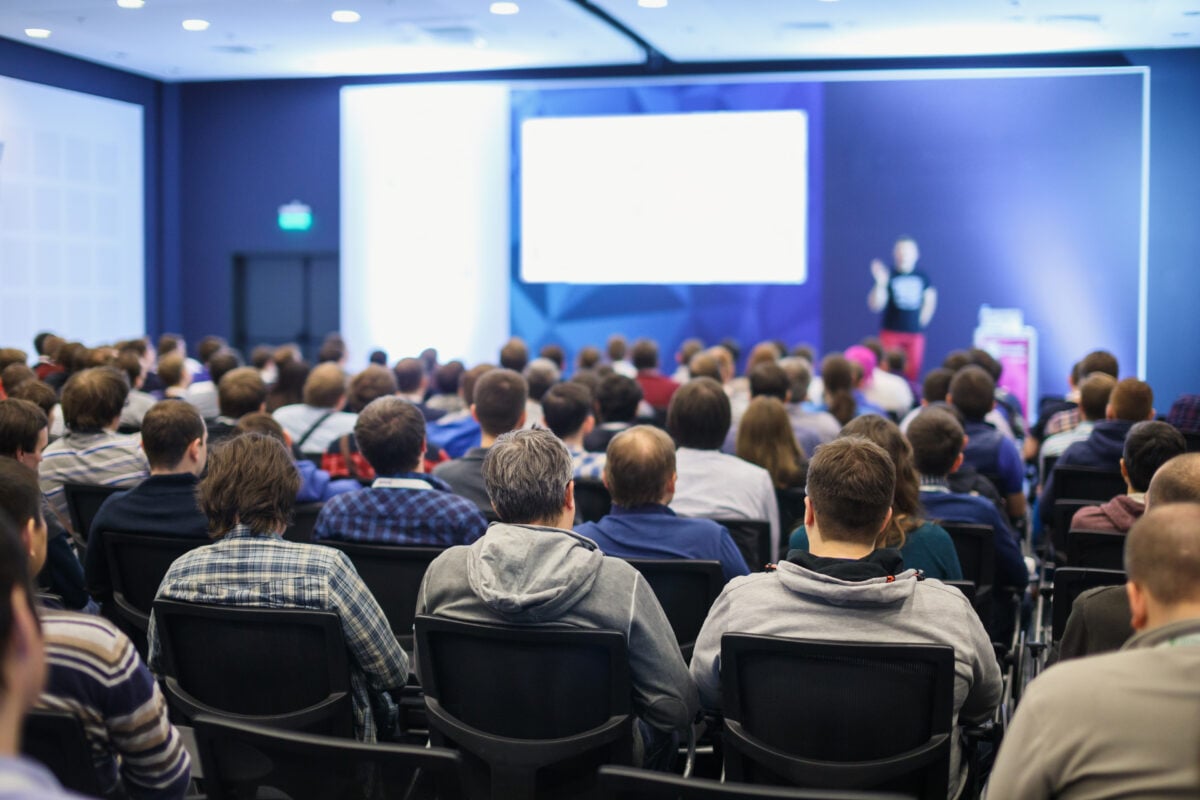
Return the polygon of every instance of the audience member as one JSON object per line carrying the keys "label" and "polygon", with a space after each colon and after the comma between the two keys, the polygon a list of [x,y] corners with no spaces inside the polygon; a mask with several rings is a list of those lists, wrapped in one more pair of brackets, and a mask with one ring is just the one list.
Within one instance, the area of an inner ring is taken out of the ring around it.
{"label": "audience member", "polygon": [[[346,555],[332,548],[283,540],[300,481],[286,448],[271,437],[250,433],[230,440],[212,452],[207,473],[199,485],[198,498],[216,542],[183,555],[172,564],[159,587],[157,597],[191,603],[319,610],[337,613],[351,660],[351,680],[356,738],[369,742],[391,737],[397,713],[388,691],[406,685],[409,663],[380,608]],[[161,667],[161,645],[153,613],[148,633],[150,667],[157,672]],[[280,670],[297,669],[302,665],[279,664]]]}
{"label": "audience member", "polygon": [[[955,650],[954,719],[975,722],[989,717],[1002,697],[1001,675],[992,646],[972,606],[959,591],[904,567],[898,551],[878,545],[891,516],[895,492],[895,469],[887,452],[871,441],[850,435],[820,447],[810,463],[805,521],[811,551],[794,551],[774,570],[731,581],[711,608],[697,641],[690,667],[704,708],[721,709],[721,637],[726,633],[745,633],[837,642],[946,644]],[[957,797],[966,775],[957,736],[952,737],[950,797]]]}
{"label": "audience member", "polygon": [[41,487],[58,518],[67,519],[64,483],[76,483],[125,488],[135,485],[147,476],[149,468],[138,438],[117,434],[118,421],[129,389],[123,375],[113,367],[89,368],[72,375],[65,386],[62,397],[62,410],[68,434],[46,448],[39,469]]}
{"label": "audience member", "polygon": [[187,361],[180,352],[172,352],[158,359],[157,375],[162,385],[162,394],[164,399],[185,399],[186,391],[193,378],[193,374],[187,365]]}
{"label": "audience member", "polygon": [[545,427],[543,423],[543,410],[540,402],[546,393],[562,379],[561,369],[552,361],[539,357],[530,362],[526,367],[523,372],[528,388],[528,396],[526,402],[526,418],[523,428]]}
{"label": "audience member", "polygon": [[337,331],[328,333],[318,350],[317,357],[317,365],[328,363],[334,364],[344,371],[345,366],[348,361],[349,355],[345,341]]}
{"label": "audience member", "polygon": [[333,362],[323,362],[311,370],[304,384],[303,403],[281,407],[272,414],[291,438],[296,451],[302,455],[319,455],[325,452],[329,444],[341,436],[352,431],[356,420],[356,415],[343,411],[347,398],[346,378],[340,366]]}
{"label": "audience member", "polygon": [[1183,433],[1200,433],[1200,394],[1182,394],[1173,403],[1164,421],[1174,426]]}
{"label": "audience member", "polygon": [[599,349],[594,346],[589,345],[580,349],[577,355],[576,364],[576,370],[577,374],[584,371],[593,372],[597,371],[600,365],[601,355]]}
{"label": "audience member", "polygon": [[1088,438],[1097,422],[1105,419],[1111,394],[1117,383],[1116,379],[1104,373],[1094,373],[1084,379],[1078,388],[1078,410],[1080,417],[1078,424],[1071,429],[1047,437],[1039,449],[1039,475],[1043,481],[1048,477],[1045,467],[1045,459],[1051,457],[1057,459],[1070,445]]}
{"label": "audience member", "polygon": [[203,419],[211,419],[219,415],[218,390],[220,380],[224,375],[241,366],[241,358],[231,350],[221,348],[204,361],[208,379],[194,381],[188,386],[184,398],[198,409]]}
{"label": "audience member", "polygon": [[34,371],[22,362],[10,364],[0,371],[0,385],[6,398],[22,383],[28,380],[37,380]]}
{"label": "audience member", "polygon": [[[667,767],[676,745],[673,733],[690,725],[698,709],[695,692],[671,627],[652,590],[637,571],[619,559],[605,557],[594,542],[569,530],[575,515],[571,461],[565,446],[548,431],[522,430],[502,435],[488,451],[483,467],[486,490],[502,522],[491,526],[487,534],[470,546],[450,548],[428,567],[418,597],[416,613],[450,617],[470,622],[564,626],[572,628],[618,630],[627,634],[634,711],[640,722],[635,728],[647,767]],[[488,665],[480,664],[481,679],[488,674]],[[504,369],[497,377],[514,374]]]}
{"label": "audience member", "polygon": [[680,480],[671,507],[677,514],[711,518],[736,518],[768,521],[770,530],[770,554],[779,552],[779,512],[771,476],[764,468],[719,451],[730,427],[731,413],[729,399],[719,383],[707,378],[698,378],[686,384],[675,393],[668,411],[667,428],[677,445],[676,464]]}
{"label": "audience member", "polygon": [[252,367],[239,367],[224,374],[218,381],[218,402],[219,416],[205,420],[208,432],[210,445],[220,442],[234,434],[238,420],[250,413],[265,412],[268,390],[259,370]]}
{"label": "audience member", "polygon": [[846,358],[858,364],[863,371],[862,394],[868,403],[900,418],[912,408],[914,400],[912,390],[905,378],[898,375],[893,375],[879,368],[879,357],[872,349],[864,345],[856,345],[847,349],[844,354]]}
{"label": "audience member", "polygon": [[609,364],[615,373],[630,378],[637,378],[637,369],[626,359],[627,351],[627,340],[622,334],[612,334],[606,342],[606,352]]}
{"label": "audience member", "polygon": [[768,472],[776,489],[802,489],[805,482],[807,458],[797,443],[787,412],[778,398],[761,394],[753,399],[741,420],[736,439],[736,455],[747,462],[760,466]]}
{"label": "audience member", "polygon": [[394,373],[385,366],[370,364],[351,378],[349,384],[345,411],[356,414],[376,399],[380,397],[396,395],[398,388]]}
{"label": "audience member", "polygon": [[828,411],[842,426],[863,413],[884,413],[881,408],[868,404],[858,387],[862,372],[856,369],[854,363],[840,354],[834,353],[826,356],[821,362],[821,375],[823,403],[819,410]]}
{"label": "audience member", "polygon": [[611,439],[620,432],[633,426],[643,396],[641,388],[633,378],[617,374],[610,374],[602,378],[595,393],[595,406],[600,422],[593,431],[585,436],[584,447],[590,452],[604,453]]}
{"label": "audience member", "polygon": [[523,339],[514,336],[509,339],[501,349],[499,355],[499,363],[502,368],[511,370],[519,373],[523,371],[529,362],[529,350]]}
{"label": "audience member", "polygon": [[[1076,381],[1079,385],[1087,376],[1097,373],[1107,374],[1115,379],[1119,379],[1119,366],[1118,361],[1114,355],[1104,350],[1097,350],[1086,355],[1079,363],[1079,371]],[[1077,404],[1054,413],[1046,422],[1044,430],[1044,438],[1069,430],[1078,425],[1081,419],[1080,409]]]}
{"label": "audience member", "polygon": [[679,387],[679,383],[672,378],[662,375],[659,369],[659,353],[657,344],[651,339],[640,339],[632,346],[631,357],[633,365],[637,371],[636,379],[642,390],[644,400],[654,409],[662,411],[667,408],[674,393]]}
{"label": "audience member", "polygon": [[357,541],[366,543],[441,546],[468,544],[483,534],[487,524],[474,503],[453,493],[447,483],[422,471],[425,446],[425,419],[416,405],[397,397],[382,397],[372,401],[359,415],[353,434],[359,448],[377,476],[369,488],[363,488],[331,498],[321,510],[314,527],[313,540]]}
{"label": "audience member", "polygon": [[963,428],[968,440],[962,453],[965,462],[985,476],[994,476],[1005,498],[1009,519],[1018,520],[1025,516],[1026,502],[1023,491],[1024,467],[1020,452],[1014,443],[984,419],[995,407],[995,383],[990,374],[981,367],[971,364],[959,370],[951,381],[947,401],[961,413],[965,420]]}
{"label": "audience member", "polygon": [[485,456],[500,435],[523,427],[526,413],[527,384],[520,374],[508,369],[492,369],[481,376],[475,384],[470,413],[481,428],[480,446],[471,449],[455,460],[439,465],[433,475],[447,482],[455,493],[472,501],[486,514],[493,511],[484,481],[483,468]]}
{"label": "audience member", "polygon": [[[300,458],[293,461],[300,478],[300,485],[295,498],[295,504],[323,503],[341,494],[357,491],[361,486],[358,481],[350,479],[334,479],[328,471],[319,467],[309,458]],[[235,427],[233,436],[249,433],[255,433],[271,437],[284,444],[294,456],[291,438],[275,418],[263,412],[254,412],[242,416]]]}
{"label": "audience member", "polygon": [[565,370],[566,362],[566,354],[561,345],[551,343],[543,346],[539,351],[539,357],[546,359],[554,363],[560,374]]}
{"label": "audience member", "polygon": [[142,390],[145,383],[146,374],[143,362],[136,350],[128,349],[119,352],[116,365],[128,378],[130,389],[119,419],[119,427],[130,430],[140,429],[145,415],[157,401],[154,396]]}
{"label": "audience member", "polygon": [[460,403],[457,410],[450,411],[427,428],[427,439],[429,446],[440,448],[451,458],[460,458],[470,450],[481,446],[482,436],[480,425],[472,413],[470,407],[473,401],[475,387],[480,377],[497,368],[490,364],[480,364],[462,373],[457,380],[457,389]]}
{"label": "audience member", "polygon": [[1200,763],[1195,745],[1200,738],[1200,591],[1200,504],[1154,505],[1129,532],[1125,554],[1132,627],[1138,632],[1119,651],[1054,666],[1030,683],[1001,746],[989,785],[989,797],[1194,797],[1200,782]]}
{"label": "audience member", "polygon": [[[786,404],[793,430],[797,432],[797,438],[804,446],[806,454],[811,455],[816,446],[833,440],[838,434],[842,424],[826,411],[818,411],[815,406],[807,400],[811,383],[813,379],[811,362],[804,358],[796,356],[790,356],[780,360],[779,365],[784,371],[789,381],[789,398]],[[809,440],[799,432],[810,431],[812,446],[809,450]]]}
{"label": "audience member", "polygon": [[571,456],[575,478],[601,479],[605,466],[606,454],[586,451],[583,442],[595,427],[592,394],[585,386],[573,381],[555,385],[543,396],[541,404],[545,426],[565,443]]}
{"label": "audience member", "polygon": [[457,360],[438,366],[433,374],[434,392],[426,401],[429,408],[449,414],[465,410],[469,403],[464,401],[460,391],[460,380],[465,370],[463,363]]}
{"label": "audience member", "polygon": [[708,377],[720,383],[724,381],[720,362],[715,354],[710,349],[694,354],[688,363],[688,368],[684,383],[693,378]]}
{"label": "audience member", "polygon": [[38,355],[37,363],[34,369],[36,377],[40,380],[44,380],[51,374],[64,371],[63,367],[57,360],[59,350],[64,343],[62,339],[53,333],[44,331],[38,333],[34,339],[35,349]]}
{"label": "audience member", "polygon": [[273,413],[281,408],[303,403],[304,391],[311,370],[308,364],[303,361],[291,359],[290,354],[282,361],[276,360],[276,378],[269,390],[266,409],[267,413]]}
{"label": "audience member", "polygon": [[429,387],[428,377],[420,360],[413,358],[405,358],[397,362],[393,368],[397,386],[397,395],[403,399],[415,405],[421,412],[427,422],[432,422],[444,416],[446,412],[432,408],[425,401],[426,394]]}
{"label": "audience member", "polygon": [[672,376],[676,383],[681,385],[694,377],[689,371],[689,365],[693,357],[700,353],[704,350],[704,342],[698,338],[689,338],[682,342],[675,356],[677,364],[676,370]]}

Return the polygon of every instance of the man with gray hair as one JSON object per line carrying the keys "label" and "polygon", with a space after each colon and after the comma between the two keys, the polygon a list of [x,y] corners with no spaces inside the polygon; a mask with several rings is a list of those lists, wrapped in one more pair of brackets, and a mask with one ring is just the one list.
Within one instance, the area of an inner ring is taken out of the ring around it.
{"label": "man with gray hair", "polygon": [[[419,591],[416,613],[442,616],[475,623],[530,624],[619,631],[626,636],[633,689],[633,709],[640,719],[636,729],[642,766],[666,768],[674,751],[675,732],[690,725],[699,708],[696,688],[684,663],[670,625],[651,588],[636,570],[621,560],[605,556],[592,541],[570,530],[575,514],[573,467],[567,447],[548,430],[519,430],[501,435],[484,458],[483,475],[490,500],[501,521],[492,525],[486,534],[469,546],[452,547],[430,564]],[[545,702],[569,702],[569,698],[546,697]]]}

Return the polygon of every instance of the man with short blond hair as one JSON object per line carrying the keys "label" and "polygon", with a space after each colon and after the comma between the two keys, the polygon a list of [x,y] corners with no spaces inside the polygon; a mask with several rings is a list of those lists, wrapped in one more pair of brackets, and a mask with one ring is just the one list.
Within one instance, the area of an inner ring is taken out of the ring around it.
{"label": "man with short blond hair", "polygon": [[343,411],[347,398],[347,380],[345,374],[336,362],[324,362],[313,368],[306,379],[303,389],[303,402],[282,407],[276,410],[273,415],[290,437],[297,451],[303,455],[322,455],[330,444],[344,435],[352,432],[357,415]]}

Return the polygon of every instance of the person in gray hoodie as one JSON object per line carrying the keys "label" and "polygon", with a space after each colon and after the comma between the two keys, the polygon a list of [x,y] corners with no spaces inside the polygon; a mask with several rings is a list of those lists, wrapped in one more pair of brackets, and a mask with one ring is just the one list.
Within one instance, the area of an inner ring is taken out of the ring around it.
{"label": "person in gray hoodie", "polygon": [[[575,516],[573,470],[568,448],[548,430],[521,430],[503,434],[489,450],[482,466],[488,496],[502,522],[492,524],[485,535],[470,545],[450,548],[430,564],[419,591],[416,612],[472,622],[534,625],[547,624],[618,631],[626,635],[633,693],[633,708],[639,719],[635,759],[649,767],[666,767],[677,740],[675,733],[691,724],[699,709],[696,688],[683,661],[674,633],[654,593],[639,572],[621,560],[605,556],[592,541],[570,530]],[[505,676],[488,674],[502,688]],[[551,703],[564,698],[545,698]]]}
{"label": "person in gray hoodie", "polygon": [[[720,711],[721,636],[726,633],[745,633],[837,642],[949,645],[955,652],[954,718],[970,721],[986,720],[998,705],[1002,692],[1001,673],[988,636],[966,598],[956,589],[905,567],[897,549],[875,547],[890,518],[895,476],[893,463],[886,451],[866,438],[849,436],[821,446],[809,464],[805,518],[810,550],[794,550],[774,570],[730,580],[710,611],[696,642],[691,668],[704,708]],[[964,783],[965,765],[955,736],[951,752],[950,797],[957,797]]]}

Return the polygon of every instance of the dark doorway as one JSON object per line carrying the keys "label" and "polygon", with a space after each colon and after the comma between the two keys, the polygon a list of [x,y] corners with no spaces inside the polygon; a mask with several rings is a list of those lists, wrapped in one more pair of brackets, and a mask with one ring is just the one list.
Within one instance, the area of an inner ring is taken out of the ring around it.
{"label": "dark doorway", "polygon": [[297,343],[310,363],[315,360],[316,352],[327,333],[340,329],[340,300],[339,257],[337,252],[313,252],[309,253],[247,253],[234,255],[234,323],[232,344],[248,356],[250,348],[260,344],[274,345]]}

